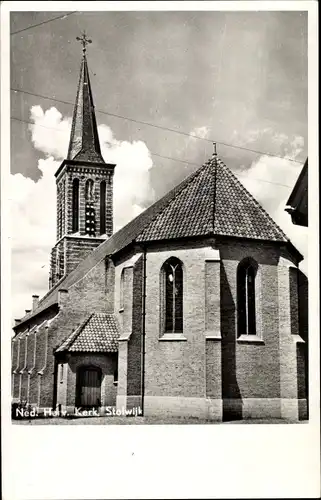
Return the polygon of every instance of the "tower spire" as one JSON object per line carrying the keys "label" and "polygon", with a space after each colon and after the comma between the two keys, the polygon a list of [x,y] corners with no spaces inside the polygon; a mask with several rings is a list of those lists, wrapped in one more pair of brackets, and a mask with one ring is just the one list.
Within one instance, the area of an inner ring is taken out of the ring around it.
{"label": "tower spire", "polygon": [[83,55],[81,63],[80,73],[74,110],[71,131],[68,153],[67,159],[72,160],[87,161],[104,163],[101,153],[94,106],[86,54],[86,48],[88,44],[92,43],[92,40],[88,38],[84,31],[81,36],[76,38],[82,45],[82,49]]}

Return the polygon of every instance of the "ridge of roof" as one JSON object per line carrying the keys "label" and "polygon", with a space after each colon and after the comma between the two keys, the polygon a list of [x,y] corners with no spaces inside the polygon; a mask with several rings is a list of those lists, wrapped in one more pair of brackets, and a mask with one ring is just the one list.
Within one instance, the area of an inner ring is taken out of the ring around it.
{"label": "ridge of roof", "polygon": [[257,201],[257,200],[246,188],[239,180],[236,176],[226,165],[221,159],[218,159],[218,165],[223,168],[227,176],[228,176],[232,179],[234,183],[236,183],[244,195],[254,203],[257,207],[264,215],[269,222],[275,227],[280,234],[284,242],[288,242],[291,243],[291,241],[280,227],[263,207],[261,203]]}
{"label": "ridge of roof", "polygon": [[[141,232],[141,233],[137,235],[136,240],[138,242],[150,241],[149,239],[145,240],[144,236],[148,232],[148,228],[154,223],[157,218],[163,215],[165,210],[171,210],[171,205],[175,203],[179,204],[180,199],[186,192],[186,191],[195,180],[205,172],[208,170],[210,175],[210,170],[213,166],[212,159],[207,160],[203,165],[190,175],[177,186],[177,190],[174,195],[167,200],[168,202],[163,205],[160,210],[155,212],[154,217],[152,218]],[[207,234],[210,234],[211,230],[209,227]],[[173,193],[171,190],[169,194]]]}

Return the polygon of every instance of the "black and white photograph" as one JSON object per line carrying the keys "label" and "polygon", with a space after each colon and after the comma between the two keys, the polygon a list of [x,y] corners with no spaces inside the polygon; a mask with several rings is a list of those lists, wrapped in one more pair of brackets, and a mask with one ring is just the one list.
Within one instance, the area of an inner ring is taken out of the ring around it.
{"label": "black and white photograph", "polygon": [[49,428],[52,433],[63,431],[66,440],[75,430],[102,433],[129,426],[134,434],[140,426],[157,429],[203,428],[203,432],[237,430],[240,434],[254,429],[309,429],[314,383],[320,375],[311,369],[311,351],[319,354],[319,345],[316,316],[311,317],[314,301],[310,278],[315,287],[318,197],[317,184],[318,159],[311,143],[308,108],[309,63],[308,53],[310,44],[308,2],[291,2],[293,9],[237,9],[244,2],[205,2],[210,8],[201,8],[202,2],[155,2],[171,8],[152,8],[153,2],[127,2],[127,10],[117,2],[31,2],[35,9],[21,8],[22,2],[4,2],[12,5],[8,17],[8,94],[3,101],[11,116],[7,123],[9,162],[2,192],[2,223],[9,262],[4,264],[6,280],[5,335],[11,350],[8,391],[9,424],[14,434]]}

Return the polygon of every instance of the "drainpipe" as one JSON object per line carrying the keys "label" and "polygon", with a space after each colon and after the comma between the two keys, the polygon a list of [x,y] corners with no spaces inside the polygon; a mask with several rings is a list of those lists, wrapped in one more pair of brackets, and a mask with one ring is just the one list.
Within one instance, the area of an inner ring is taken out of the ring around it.
{"label": "drainpipe", "polygon": [[142,331],[141,354],[141,376],[142,406],[142,416],[144,416],[144,403],[145,381],[145,328],[146,306],[146,247],[143,247],[143,280],[142,303]]}

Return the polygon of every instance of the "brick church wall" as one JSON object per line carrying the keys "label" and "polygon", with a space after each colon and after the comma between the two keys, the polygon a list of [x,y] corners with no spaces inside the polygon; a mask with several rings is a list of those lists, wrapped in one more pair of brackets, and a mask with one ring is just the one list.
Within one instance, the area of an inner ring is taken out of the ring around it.
{"label": "brick church wall", "polygon": [[17,383],[18,378],[19,354],[19,340],[17,337],[12,339],[12,371],[17,373],[12,373],[12,398],[18,398],[17,391],[15,388]]}
{"label": "brick church wall", "polygon": [[54,397],[53,392],[53,383],[55,371],[55,358],[53,354],[54,350],[93,312],[107,312],[108,306],[105,293],[106,279],[105,273],[106,269],[105,262],[101,261],[93,268],[88,273],[85,277],[70,288],[63,299],[60,312],[48,329],[48,345],[47,349],[48,355],[46,366],[44,373],[41,379],[41,397],[40,406],[47,407],[52,405]]}
{"label": "brick church wall", "polygon": [[[14,368],[18,368],[13,380],[13,398],[27,399],[28,387],[28,370],[35,366],[29,378],[29,403],[43,407],[52,407],[54,400],[54,386],[55,364],[54,350],[93,312],[112,312],[114,305],[113,283],[114,267],[111,261],[108,263],[104,259],[91,269],[85,277],[71,287],[67,293],[62,292],[58,315],[52,310],[47,311],[48,317],[52,322],[46,328],[45,313],[31,321],[29,325],[23,325],[22,332],[17,334],[13,341],[13,359],[17,360]],[[27,339],[27,352],[24,329],[32,328],[38,324],[39,327],[32,337]],[[26,366],[25,374],[21,375],[18,373]],[[36,348],[36,355],[34,359],[34,348]],[[40,387],[40,401],[38,400],[39,394]],[[37,374],[41,371],[42,375]]]}
{"label": "brick church wall", "polygon": [[[222,358],[222,384],[223,398],[241,399],[248,398],[278,398],[280,394],[279,365],[278,300],[278,277],[277,273],[278,253],[273,247],[254,244],[225,245],[220,248],[222,257],[221,292]],[[261,303],[261,311],[256,311],[258,316],[261,312],[261,330],[263,343],[243,343],[238,339],[236,306],[237,302],[237,268],[240,261],[250,256],[258,263],[259,270],[257,279],[261,281],[260,285],[261,293],[260,299]]]}
{"label": "brick church wall", "polygon": [[[195,398],[223,398],[223,416],[239,418],[250,416],[281,416],[281,406],[282,388],[287,387],[282,378],[282,366],[291,371],[294,382],[299,375],[298,394],[303,394],[304,377],[299,374],[306,372],[302,345],[298,345],[298,356],[294,355],[284,339],[289,331],[298,337],[299,305],[295,303],[298,288],[296,282],[290,281],[286,289],[280,288],[280,268],[286,263],[287,268],[295,265],[285,251],[273,244],[256,242],[240,242],[236,245],[230,241],[217,243],[222,261],[210,263],[215,270],[212,277],[215,282],[220,275],[220,294],[215,293],[215,287],[210,282],[211,274],[205,248],[172,245],[172,250],[160,244],[147,252],[146,273],[146,312],[145,399],[153,406],[153,398],[161,397],[169,400],[163,404],[175,405],[175,398],[189,398],[190,411]],[[187,340],[163,340],[160,336],[160,269],[165,260],[172,256],[178,257],[184,265],[184,323],[183,334]],[[237,269],[239,262],[249,256],[258,263],[256,290],[257,336],[250,338],[239,338],[237,324]],[[220,310],[220,318],[216,317],[214,311],[207,310],[210,302],[213,307]],[[280,321],[280,310],[285,312],[286,317],[283,330]],[[209,296],[209,284],[213,288]],[[210,330],[208,323],[213,325]],[[286,398],[295,396],[285,395]]]}
{"label": "brick church wall", "polygon": [[303,339],[304,343],[297,344],[298,374],[299,374],[298,385],[298,398],[308,398],[308,386],[309,388],[308,379],[308,350],[309,346],[308,337],[308,315],[309,311],[308,300],[308,279],[299,269],[298,274],[298,302],[299,332],[300,337]]}
{"label": "brick church wall", "polygon": [[127,376],[127,394],[128,398],[132,398],[132,401],[128,400],[128,406],[137,406],[140,402],[135,397],[142,395],[141,378],[141,373],[142,367],[141,363],[142,321],[142,315],[143,279],[143,256],[141,256],[134,266],[133,271],[132,294],[133,299],[132,312],[132,332],[128,342]]}
{"label": "brick church wall", "polygon": [[[152,251],[148,251],[146,261],[146,320],[145,391],[146,397],[155,397],[159,396],[201,398],[205,397],[205,330],[204,326],[205,310],[205,248],[189,248],[186,244],[184,249],[173,245],[171,250],[167,247],[160,245]],[[181,340],[169,341],[160,339],[160,272],[163,264],[171,255],[179,258],[183,264],[183,284],[184,292],[183,313],[184,319],[183,334],[187,341]]]}
{"label": "brick church wall", "polygon": [[29,387],[29,403],[34,406],[37,406],[38,402],[38,382],[39,378],[38,371],[42,369],[44,364],[45,356],[45,349],[46,345],[43,341],[44,337],[44,327],[43,322],[36,330],[34,334],[34,346],[35,350],[34,354],[33,365],[32,373],[30,374]]}
{"label": "brick church wall", "polygon": [[19,372],[21,368],[20,367],[20,356],[21,342],[20,338],[21,334],[14,339],[15,349],[16,353],[15,356],[15,365],[13,366],[15,373],[14,372],[13,383],[13,398],[15,399],[19,399],[20,397],[20,376]]}
{"label": "brick church wall", "polygon": [[20,398],[23,402],[27,400],[27,394],[26,373],[25,368],[27,352],[27,333],[24,333],[20,338],[20,345],[19,368],[19,382],[20,386],[19,390],[20,394]]}

